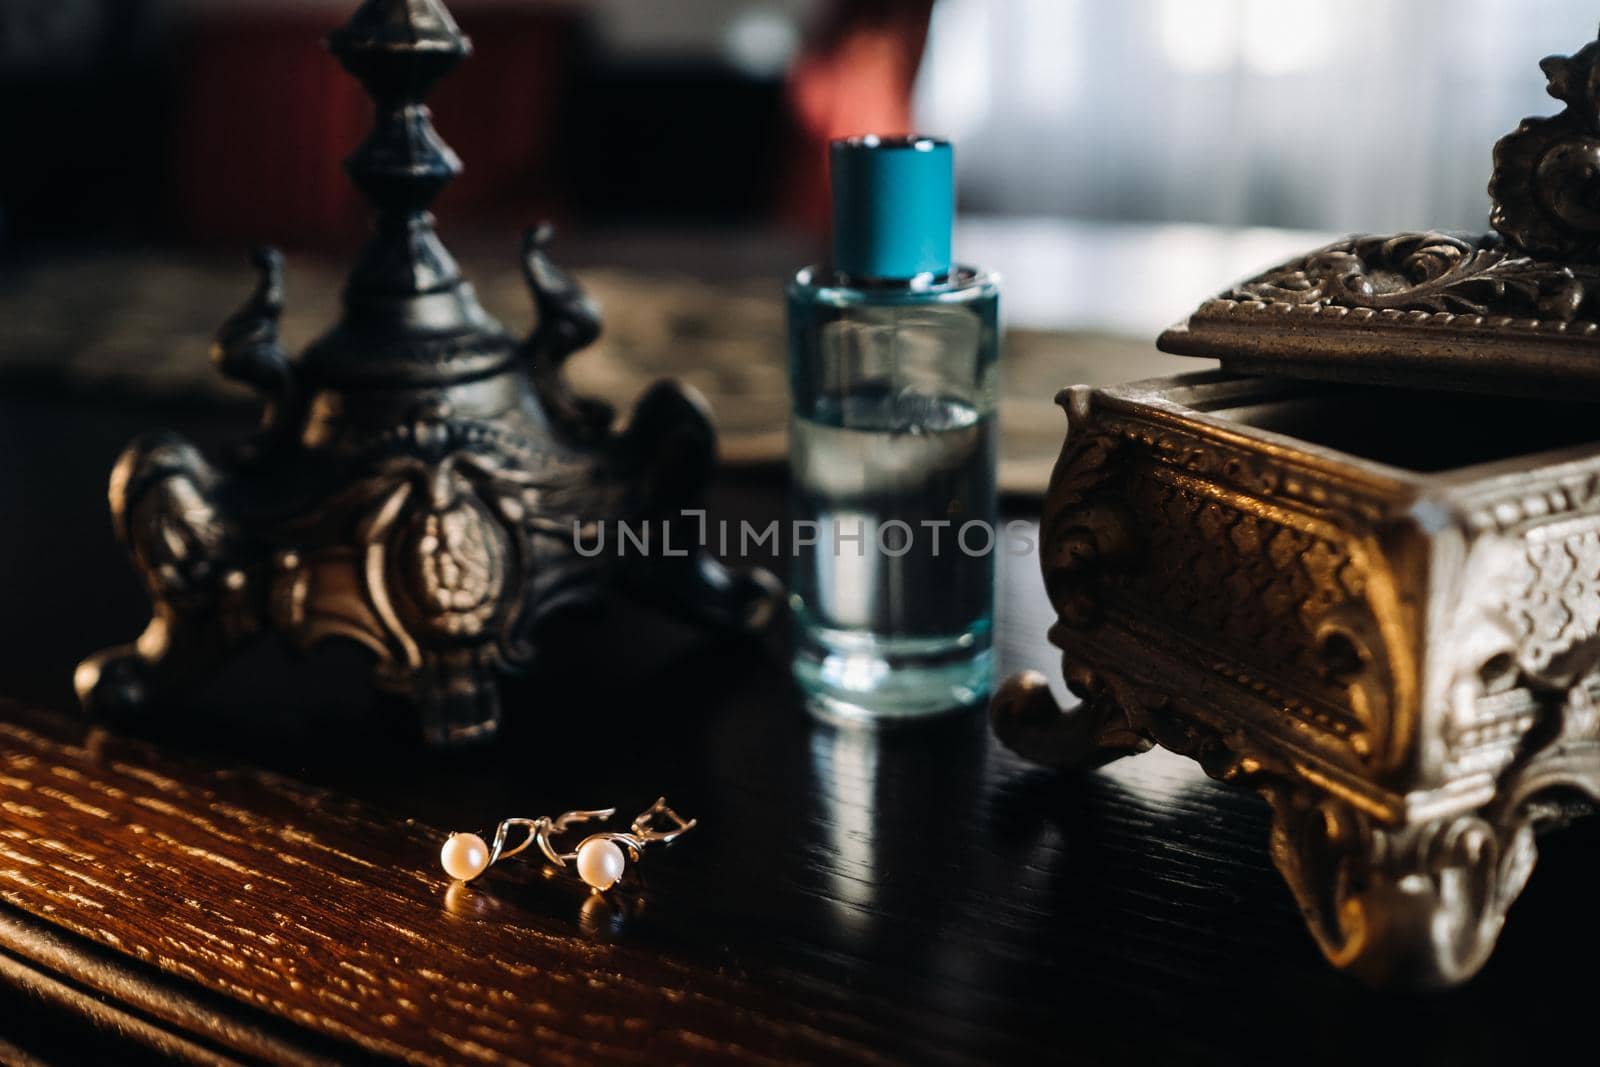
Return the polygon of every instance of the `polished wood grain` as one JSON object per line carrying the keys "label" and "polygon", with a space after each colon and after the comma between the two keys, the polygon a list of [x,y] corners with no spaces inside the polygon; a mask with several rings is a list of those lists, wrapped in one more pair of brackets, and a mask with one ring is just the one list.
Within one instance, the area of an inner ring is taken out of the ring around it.
{"label": "polished wood grain", "polygon": [[[622,609],[590,631],[557,635],[568,670],[518,688],[503,745],[444,757],[417,751],[361,688],[361,665],[331,653],[303,663],[267,646],[195,696],[192,707],[119,736],[92,729],[69,714],[69,675],[75,657],[137,627],[143,603],[103,522],[103,472],[130,433],[160,423],[213,443],[229,436],[228,420],[42,396],[0,400],[0,501],[4,499],[0,689],[15,699],[0,706],[0,1058],[64,1062],[177,1058],[195,1062],[396,1059],[419,1063],[745,1063],[1332,1062],[1485,1063],[1533,1057],[1586,1016],[1587,983],[1569,975],[1600,948],[1589,910],[1600,836],[1586,823],[1545,840],[1541,864],[1485,974],[1458,993],[1430,998],[1377,997],[1324,967],[1265,853],[1266,814],[1256,799],[1207,781],[1189,762],[1155,752],[1079,778],[1029,768],[998,748],[972,714],[878,735],[836,730],[807,720],[785,680],[785,635],[720,647],[662,617]],[[446,830],[489,827],[497,818],[613,804],[636,811],[662,792],[702,826],[648,860],[614,909],[534,864],[507,863],[470,890],[453,892],[436,866]],[[1047,610],[1033,560],[1004,563],[998,644],[1005,670],[1052,667]],[[753,474],[718,485],[712,514],[764,521],[782,512],[782,484]]]}
{"label": "polished wood grain", "polygon": [[[437,868],[438,832],[267,772],[235,769],[199,773],[150,749],[16,710],[0,727],[0,808],[8,823],[0,835],[0,900],[74,934],[210,990],[375,1052],[439,1065],[466,1059],[530,1063],[533,1048],[546,1063],[797,1060],[872,1063],[880,1058],[850,1035],[850,1021],[789,1004],[781,1014],[749,985],[690,970],[666,957],[572,936],[505,900],[507,878],[481,890],[450,887]],[[154,997],[135,1005],[166,1022],[260,1056],[277,1049],[243,1029]],[[549,903],[583,917],[600,902],[567,883],[548,892]],[[84,972],[72,976],[106,994],[126,987]]]}

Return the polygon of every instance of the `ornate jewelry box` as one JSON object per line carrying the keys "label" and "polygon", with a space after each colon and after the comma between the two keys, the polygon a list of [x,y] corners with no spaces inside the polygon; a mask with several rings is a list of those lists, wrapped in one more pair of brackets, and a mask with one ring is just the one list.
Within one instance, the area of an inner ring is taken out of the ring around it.
{"label": "ornate jewelry box", "polygon": [[1493,237],[1419,233],[1349,239],[1267,272],[1208,302],[1158,341],[1163,350],[1221,358],[1223,371],[1060,394],[1069,427],[1042,515],[1042,571],[1059,620],[1050,632],[1080,706],[1061,712],[1038,674],[1008,680],[992,708],[996,733],[1022,755],[1060,766],[1089,766],[1157,744],[1196,758],[1210,775],[1256,788],[1273,806],[1271,851],[1328,959],[1376,984],[1437,986],[1461,983],[1482,967],[1535,861],[1534,829],[1572,817],[1600,796],[1600,397],[1600,43],[1543,62],[1551,93],[1568,105],[1558,117],[1529,119],[1495,148]]}

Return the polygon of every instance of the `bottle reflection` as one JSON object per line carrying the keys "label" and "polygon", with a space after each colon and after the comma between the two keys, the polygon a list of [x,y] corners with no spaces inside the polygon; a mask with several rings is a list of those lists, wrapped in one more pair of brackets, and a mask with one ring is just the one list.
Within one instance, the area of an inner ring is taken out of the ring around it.
{"label": "bottle reflection", "polygon": [[819,722],[811,734],[811,757],[818,801],[823,807],[820,822],[825,827],[832,858],[826,868],[829,894],[840,922],[854,933],[865,929],[878,892],[877,783],[879,756],[879,732],[870,728],[835,726]]}
{"label": "bottle reflection", "polygon": [[980,874],[979,856],[958,842],[970,834],[986,749],[982,710],[957,712],[936,720],[890,729],[816,722],[809,733],[809,752],[819,838],[810,859],[820,883],[817,888],[846,947],[865,952],[918,953],[931,939],[903,923],[881,924],[882,916],[913,917],[920,924],[941,924],[947,913],[942,901],[966,895]]}

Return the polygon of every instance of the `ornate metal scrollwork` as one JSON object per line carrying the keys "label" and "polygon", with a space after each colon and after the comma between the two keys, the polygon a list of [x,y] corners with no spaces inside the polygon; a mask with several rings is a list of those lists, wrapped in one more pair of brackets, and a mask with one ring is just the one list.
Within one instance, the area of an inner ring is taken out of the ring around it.
{"label": "ornate metal scrollwork", "polygon": [[1337,242],[1269,271],[1228,291],[1219,300],[1316,308],[1354,308],[1445,316],[1504,316],[1572,323],[1596,321],[1595,293],[1600,292],[1600,268],[1545,264],[1518,252],[1494,236],[1468,238],[1434,231],[1384,236],[1360,236]]}
{"label": "ornate metal scrollwork", "polygon": [[461,164],[434,132],[423,99],[431,85],[467,56],[471,47],[439,0],[368,0],[328,44],[376,100],[375,128],[346,164],[354,181],[376,207],[375,233],[350,275],[342,320],[294,360],[276,332],[284,299],[283,258],[270,248],[256,252],[257,289],[220,328],[212,356],[220,372],[253,388],[263,401],[262,430],[233,463],[213,465],[188,443],[167,434],[136,440],[118,462],[109,491],[114,519],[154,602],[154,618],[140,640],[84,661],[75,679],[81,700],[94,713],[125,718],[200,678],[239,645],[269,627],[304,649],[330,638],[352,640],[373,654],[376,684],[413,705],[428,740],[446,745],[492,734],[500,722],[499,678],[536,661],[541,628],[559,612],[616,586],[734,630],[760,626],[773,614],[777,585],[765,572],[731,573],[703,552],[623,561],[583,557],[574,538],[598,522],[664,521],[690,506],[712,471],[715,437],[701,400],[674,383],[659,383],[641,399],[627,428],[615,432],[609,405],[573,394],[562,375],[562,363],[599,336],[600,315],[581,287],[550,259],[548,226],[528,232],[522,259],[538,320],[520,346],[486,313],[435,232],[428,205]]}
{"label": "ornate metal scrollwork", "polygon": [[1488,190],[1494,202],[1490,224],[1514,246],[1530,256],[1593,262],[1600,259],[1600,62],[1600,42],[1591,42],[1572,56],[1550,56],[1541,61],[1549,94],[1566,106],[1557,116],[1526,118],[1516,130],[1499,141],[1494,150],[1495,171]]}
{"label": "ornate metal scrollwork", "polygon": [[1454,986],[1474,975],[1492,952],[1509,906],[1523,888],[1535,863],[1532,824],[1525,818],[1490,820],[1478,813],[1464,813],[1397,826],[1384,825],[1356,807],[1324,795],[1270,787],[1263,790],[1274,808],[1271,851],[1324,953],[1335,964],[1375,984],[1426,988]]}
{"label": "ornate metal scrollwork", "polygon": [[1066,391],[1057,399],[1069,412],[1068,442],[1053,471],[1040,533],[1046,556],[1041,560],[1046,586],[1064,626],[1087,626],[1098,616],[1100,608],[1099,586],[1106,571],[1133,553],[1136,537],[1131,516],[1117,499],[1095,492],[1114,478],[1122,443],[1114,437],[1091,432],[1086,424],[1082,392]]}

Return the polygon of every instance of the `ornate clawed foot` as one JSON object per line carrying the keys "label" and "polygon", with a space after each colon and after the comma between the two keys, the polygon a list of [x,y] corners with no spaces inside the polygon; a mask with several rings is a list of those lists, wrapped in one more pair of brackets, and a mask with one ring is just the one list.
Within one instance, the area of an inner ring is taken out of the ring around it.
{"label": "ornate clawed foot", "polygon": [[73,679],[81,704],[91,715],[113,721],[134,718],[147,704],[181,692],[219,665],[223,658],[261,627],[261,610],[250,563],[242,556],[234,525],[218,502],[219,475],[191,444],[177,436],[159,435],[136,440],[121,456],[112,474],[110,497],[117,534],[136,559],[154,604],[153,619],[136,642],[101,652],[80,664]]}
{"label": "ornate clawed foot", "polygon": [[74,688],[82,709],[94,720],[111,724],[137,723],[148,708],[179,697],[218,668],[235,647],[225,634],[197,619],[177,616],[159,606],[156,614],[136,642],[106,649],[82,661],[74,672]]}
{"label": "ornate clawed foot", "polygon": [[1525,885],[1536,859],[1532,827],[1525,818],[1504,822],[1469,812],[1412,825],[1388,826],[1338,800],[1287,790],[1265,790],[1274,810],[1272,854],[1306,918],[1312,933],[1329,961],[1374,985],[1407,988],[1440,988],[1458,985],[1473,976],[1491,955],[1509,907]]}
{"label": "ornate clawed foot", "polygon": [[1090,769],[1151,748],[1151,741],[1129,724],[1126,714],[1112,696],[1086,678],[1074,689],[1083,699],[1079,705],[1064,711],[1056,701],[1043,674],[1033,670],[1007,678],[994,696],[990,710],[992,727],[997,738],[1016,754],[1032,762],[1061,769]]}

